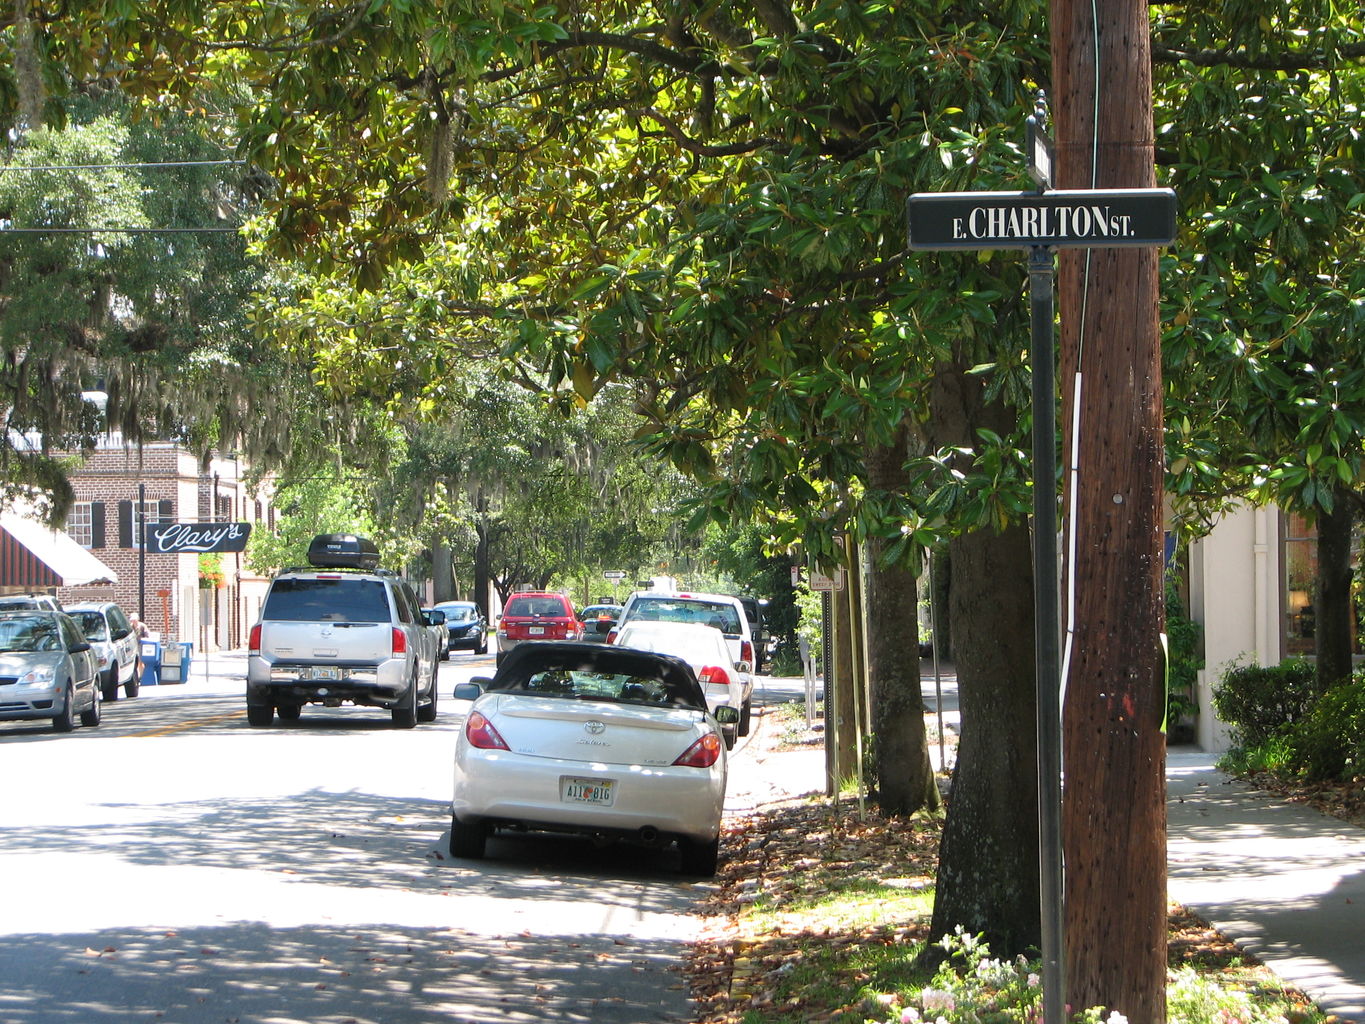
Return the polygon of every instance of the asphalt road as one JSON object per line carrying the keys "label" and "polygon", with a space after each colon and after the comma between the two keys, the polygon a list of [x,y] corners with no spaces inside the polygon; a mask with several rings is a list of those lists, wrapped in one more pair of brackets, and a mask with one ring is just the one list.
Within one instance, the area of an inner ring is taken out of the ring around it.
{"label": "asphalt road", "polygon": [[[0,723],[0,885],[0,1022],[8,1024],[122,1024],[141,1020],[185,1024],[409,1024],[413,1022],[585,1021],[629,1024],[691,1020],[686,981],[676,968],[701,923],[693,911],[704,883],[678,877],[675,852],[595,847],[587,841],[495,838],[483,862],[455,861],[447,854],[450,763],[461,710],[449,696],[455,681],[492,670],[492,658],[457,653],[440,669],[443,703],[437,723],[395,731],[385,713],[364,709],[306,709],[298,726],[249,729],[243,709],[240,655],[196,660],[186,684],[145,687],[140,697],[106,705],[103,725],[59,737],[42,724]],[[749,770],[738,748],[731,764],[732,783]]]}

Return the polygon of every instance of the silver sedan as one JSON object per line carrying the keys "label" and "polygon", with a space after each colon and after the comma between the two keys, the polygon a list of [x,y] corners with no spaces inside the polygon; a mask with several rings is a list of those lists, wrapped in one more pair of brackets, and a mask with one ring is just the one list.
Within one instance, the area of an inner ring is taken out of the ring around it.
{"label": "silver sedan", "polygon": [[0,720],[51,720],[55,732],[71,732],[78,714],[82,725],[97,726],[101,719],[97,657],[77,624],[63,612],[30,610],[0,612]]}

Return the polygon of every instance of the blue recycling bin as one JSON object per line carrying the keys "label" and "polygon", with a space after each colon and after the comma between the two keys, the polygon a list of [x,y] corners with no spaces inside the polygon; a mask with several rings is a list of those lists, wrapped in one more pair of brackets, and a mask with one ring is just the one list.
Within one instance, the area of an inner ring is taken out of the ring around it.
{"label": "blue recycling bin", "polygon": [[160,681],[161,665],[161,643],[155,640],[145,639],[141,641],[141,657],[142,665],[141,686],[159,685]]}

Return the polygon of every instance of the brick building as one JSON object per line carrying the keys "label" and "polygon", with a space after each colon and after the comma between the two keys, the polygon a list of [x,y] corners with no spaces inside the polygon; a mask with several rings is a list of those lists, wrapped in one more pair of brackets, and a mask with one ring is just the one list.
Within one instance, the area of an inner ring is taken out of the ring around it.
{"label": "brick building", "polygon": [[214,456],[205,467],[192,452],[168,442],[129,446],[114,434],[68,475],[76,497],[66,524],[66,534],[117,573],[117,583],[57,588],[57,595],[65,604],[85,600],[115,600],[129,613],[137,613],[165,641],[191,641],[197,651],[244,647],[246,632],[258,614],[268,580],[250,573],[242,553],[220,554],[221,586],[201,587],[200,554],[163,554],[141,548],[141,525],[161,523],[247,522],[253,530],[274,528],[275,514],[266,494],[249,491],[243,477],[245,466],[234,456]]}

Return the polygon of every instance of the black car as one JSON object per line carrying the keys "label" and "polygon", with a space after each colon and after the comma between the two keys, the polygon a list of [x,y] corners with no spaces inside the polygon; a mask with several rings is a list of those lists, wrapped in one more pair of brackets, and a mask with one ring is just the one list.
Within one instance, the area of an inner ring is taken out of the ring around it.
{"label": "black car", "polygon": [[739,596],[738,599],[742,605],[753,637],[754,657],[753,671],[756,675],[762,672],[766,661],[771,636],[764,621],[763,607],[768,601],[748,596]]}
{"label": "black car", "polygon": [[583,624],[582,642],[595,643],[605,642],[607,635],[615,625],[621,614],[622,607],[614,604],[599,604],[586,606],[579,614],[579,619]]}
{"label": "black car", "polygon": [[475,603],[460,601],[449,601],[435,604],[432,609],[445,613],[448,633],[448,645],[450,650],[462,649],[471,650],[477,654],[485,654],[488,649],[488,632],[486,618]]}

